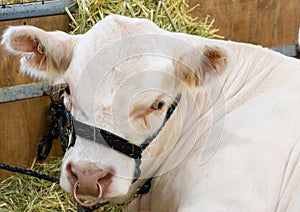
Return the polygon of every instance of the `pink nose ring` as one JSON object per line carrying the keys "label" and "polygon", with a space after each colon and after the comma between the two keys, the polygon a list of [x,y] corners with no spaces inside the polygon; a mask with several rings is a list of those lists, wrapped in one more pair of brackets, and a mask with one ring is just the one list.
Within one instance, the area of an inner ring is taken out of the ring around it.
{"label": "pink nose ring", "polygon": [[79,181],[78,181],[74,184],[73,189],[73,195],[78,204],[79,204],[84,207],[91,207],[97,204],[100,200],[102,196],[102,188],[100,183],[99,182],[97,183],[98,189],[98,196],[96,200],[92,202],[86,203],[82,202],[77,195],[77,189],[79,185]]}

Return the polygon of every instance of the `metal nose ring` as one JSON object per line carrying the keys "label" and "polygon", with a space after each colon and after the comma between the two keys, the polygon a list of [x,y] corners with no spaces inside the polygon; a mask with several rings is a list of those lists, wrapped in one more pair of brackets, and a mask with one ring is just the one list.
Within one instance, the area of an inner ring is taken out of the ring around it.
{"label": "metal nose ring", "polygon": [[102,187],[100,183],[98,181],[97,183],[98,189],[98,193],[99,191],[97,199],[95,201],[86,203],[81,201],[78,196],[77,193],[77,189],[79,185],[79,181],[78,181],[74,184],[73,189],[73,195],[75,199],[78,204],[84,207],[91,207],[97,204],[101,199],[103,193],[102,191]]}

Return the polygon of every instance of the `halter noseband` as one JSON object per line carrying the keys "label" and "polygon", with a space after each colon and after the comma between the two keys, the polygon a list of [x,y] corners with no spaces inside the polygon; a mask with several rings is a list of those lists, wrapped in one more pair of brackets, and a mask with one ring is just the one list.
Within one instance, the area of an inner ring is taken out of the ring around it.
{"label": "halter noseband", "polygon": [[89,140],[94,141],[100,144],[105,145],[107,144],[109,147],[122,153],[134,159],[138,159],[141,157],[142,149],[138,146],[129,142],[129,141],[117,135],[103,129],[94,127],[95,126],[88,125],[84,123],[77,120],[73,119],[73,123],[75,130],[76,135]]}

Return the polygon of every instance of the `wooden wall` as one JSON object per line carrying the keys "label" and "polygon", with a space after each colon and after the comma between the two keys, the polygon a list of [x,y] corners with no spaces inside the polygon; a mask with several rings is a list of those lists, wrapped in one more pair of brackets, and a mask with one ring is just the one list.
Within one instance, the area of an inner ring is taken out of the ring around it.
{"label": "wooden wall", "polygon": [[193,6],[199,3],[199,7],[193,12],[193,15],[202,18],[208,15],[215,20],[214,26],[220,30],[218,34],[225,36],[225,39],[237,41],[248,42],[255,44],[259,44],[268,47],[297,43],[298,34],[298,30],[300,26],[300,4],[299,0],[189,0],[189,5]]}
{"label": "wooden wall", "polygon": [[[39,97],[30,99],[4,103],[0,103],[0,162],[23,167],[29,167],[37,154],[37,145],[40,139],[48,132],[50,124],[48,110],[50,102],[49,97]],[[0,46],[0,88],[10,86],[30,83],[34,81],[27,76],[19,73],[19,58],[8,54]],[[59,15],[55,16],[43,17],[28,19],[24,19],[0,22],[0,34],[1,36],[4,29],[11,25],[33,25],[46,30],[60,30],[67,31],[69,27],[69,18],[65,15]],[[62,153],[59,141],[57,141],[52,150],[51,156],[55,156],[62,155]],[[0,170],[0,181],[10,175],[12,173]]]}

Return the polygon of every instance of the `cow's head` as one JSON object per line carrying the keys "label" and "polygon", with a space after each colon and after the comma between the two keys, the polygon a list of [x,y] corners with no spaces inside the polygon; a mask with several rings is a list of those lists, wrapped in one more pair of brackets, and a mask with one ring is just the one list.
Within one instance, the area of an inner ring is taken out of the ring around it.
{"label": "cow's head", "polygon": [[[73,115],[74,119],[82,123],[108,131],[127,140],[138,147],[146,141],[152,141],[142,153],[140,169],[141,173],[138,180],[133,183],[138,161],[104,144],[99,144],[84,136],[77,135],[75,146],[69,149],[64,156],[61,175],[61,187],[67,191],[74,192],[82,198],[96,198],[102,189],[101,199],[119,202],[123,201],[141,185],[144,179],[163,173],[177,164],[188,154],[189,147],[176,146],[180,139],[187,136],[187,120],[192,120],[197,116],[195,108],[199,108],[193,100],[199,98],[193,91],[202,89],[205,81],[220,73],[226,64],[224,51],[219,47],[199,43],[193,46],[187,43],[193,43],[191,38],[187,38],[181,34],[174,34],[161,30],[149,21],[138,19],[133,19],[117,16],[110,16],[100,22],[84,35],[73,36],[60,32],[47,32],[30,26],[14,27],[8,28],[3,37],[2,44],[11,52],[22,55],[21,64],[21,69],[35,77],[47,78],[57,76],[67,83],[71,94],[65,94],[65,104]],[[184,151],[175,158],[169,161],[170,154],[175,151]],[[169,110],[174,110],[169,118],[167,114]],[[192,147],[193,143],[185,144]],[[168,161],[168,165],[162,167]]]}

